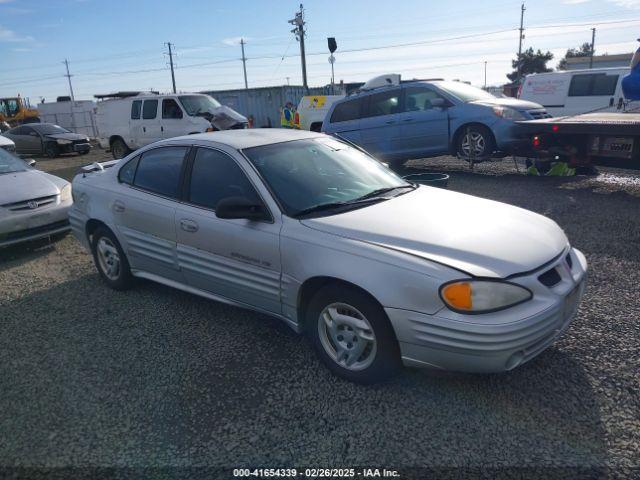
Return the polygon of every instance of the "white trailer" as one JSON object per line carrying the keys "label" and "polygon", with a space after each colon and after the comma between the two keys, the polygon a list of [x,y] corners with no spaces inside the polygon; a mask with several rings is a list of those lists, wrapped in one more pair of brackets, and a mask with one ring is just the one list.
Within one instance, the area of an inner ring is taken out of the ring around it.
{"label": "white trailer", "polygon": [[37,107],[41,123],[50,123],[58,125],[75,133],[82,134],[92,138],[96,138],[98,133],[97,131],[95,113],[96,103],[89,100],[83,100],[79,101],[61,101],[45,103],[40,103]]}

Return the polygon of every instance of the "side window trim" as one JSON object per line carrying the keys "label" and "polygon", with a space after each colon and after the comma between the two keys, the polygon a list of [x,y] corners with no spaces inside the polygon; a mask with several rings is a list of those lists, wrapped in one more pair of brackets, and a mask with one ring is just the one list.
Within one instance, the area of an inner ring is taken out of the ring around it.
{"label": "side window trim", "polygon": [[255,183],[247,172],[238,162],[233,156],[221,149],[209,146],[199,145],[193,145],[187,157],[182,185],[181,198],[180,202],[191,207],[202,209],[211,212],[215,212],[215,209],[190,202],[190,192],[191,176],[196,155],[198,149],[206,149],[218,152],[230,158],[237,166],[244,175],[254,190],[256,194],[260,199],[269,216],[269,220],[261,220],[258,222],[269,223],[275,223],[273,214],[268,204],[260,192]]}

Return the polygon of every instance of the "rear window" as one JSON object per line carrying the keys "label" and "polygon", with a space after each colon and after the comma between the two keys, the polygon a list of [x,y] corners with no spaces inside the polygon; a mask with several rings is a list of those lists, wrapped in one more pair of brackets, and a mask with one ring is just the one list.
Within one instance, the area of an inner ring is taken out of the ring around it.
{"label": "rear window", "polygon": [[158,148],[145,152],[141,157],[138,163],[134,178],[134,185],[148,191],[169,197],[177,198],[179,193],[180,179],[183,161],[187,150],[187,147],[165,147],[163,148]]}
{"label": "rear window", "polygon": [[158,100],[145,100],[143,106],[143,119],[155,119],[157,114]]}
{"label": "rear window", "polygon": [[582,96],[610,96],[614,95],[618,83],[619,75],[593,74],[586,74],[582,75],[574,75],[571,80],[569,91],[569,97]]}
{"label": "rear window", "polygon": [[362,101],[361,99],[355,99],[346,101],[336,105],[331,117],[331,123],[342,122],[346,121],[355,120],[360,117],[360,113]]}

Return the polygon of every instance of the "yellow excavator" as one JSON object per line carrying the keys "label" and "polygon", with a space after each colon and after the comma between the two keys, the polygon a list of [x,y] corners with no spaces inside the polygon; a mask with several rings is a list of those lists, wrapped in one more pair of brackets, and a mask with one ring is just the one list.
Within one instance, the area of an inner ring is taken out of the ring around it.
{"label": "yellow excavator", "polygon": [[39,120],[38,111],[30,106],[28,101],[23,100],[23,98],[19,95],[16,97],[6,97],[0,98],[0,123],[6,122],[11,127],[25,123],[32,123],[41,121]]}

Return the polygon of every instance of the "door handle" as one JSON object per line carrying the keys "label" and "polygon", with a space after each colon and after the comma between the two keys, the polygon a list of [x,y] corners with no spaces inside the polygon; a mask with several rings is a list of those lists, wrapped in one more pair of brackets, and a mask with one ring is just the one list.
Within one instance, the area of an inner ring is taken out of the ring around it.
{"label": "door handle", "polygon": [[125,210],[125,206],[122,202],[116,201],[113,205],[113,211],[117,213],[123,213]]}
{"label": "door handle", "polygon": [[164,130],[162,125],[161,128],[161,132],[165,131]]}
{"label": "door handle", "polygon": [[146,132],[146,127],[143,127],[143,132],[147,133]]}
{"label": "door handle", "polygon": [[187,232],[194,233],[192,232],[197,232],[199,228],[197,223],[191,220],[185,219],[181,219],[180,221],[181,229]]}
{"label": "door handle", "polygon": [[614,104],[614,99],[612,96],[610,99],[609,105],[611,108]]}
{"label": "door handle", "polygon": [[396,122],[393,120],[388,120],[390,121],[386,121],[385,124],[390,125],[390,124],[394,124]]}

